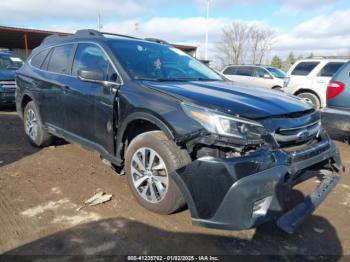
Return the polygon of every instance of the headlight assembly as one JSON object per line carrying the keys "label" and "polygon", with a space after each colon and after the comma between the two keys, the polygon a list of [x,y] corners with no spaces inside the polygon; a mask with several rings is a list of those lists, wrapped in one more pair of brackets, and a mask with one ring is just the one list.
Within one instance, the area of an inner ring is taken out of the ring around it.
{"label": "headlight assembly", "polygon": [[197,121],[208,131],[212,133],[215,133],[220,135],[249,141],[253,143],[261,143],[264,135],[268,134],[266,130],[260,123],[250,120],[244,119],[238,117],[231,116],[216,112],[212,110],[199,106],[182,103],[182,107],[188,116]]}

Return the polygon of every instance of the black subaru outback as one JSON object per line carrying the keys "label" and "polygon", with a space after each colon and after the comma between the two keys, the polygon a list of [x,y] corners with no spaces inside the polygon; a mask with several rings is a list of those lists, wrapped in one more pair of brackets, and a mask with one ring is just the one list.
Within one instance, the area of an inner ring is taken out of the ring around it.
{"label": "black subaru outback", "polygon": [[[103,33],[92,30],[82,30],[71,36],[51,36],[46,38],[17,73],[17,84],[16,101],[18,114],[23,118],[25,131],[31,143],[36,146],[48,146],[54,135],[96,151],[115,167],[124,168],[131,191],[140,204],[151,211],[163,214],[170,214],[187,204],[194,224],[221,229],[242,229],[254,227],[271,220],[276,220],[279,227],[288,232],[293,232],[303,219],[312,213],[339,181],[339,174],[343,169],[337,148],[321,126],[320,115],[311,105],[296,97],[270,90],[244,86],[227,80],[192,57],[166,43],[160,43],[119,35]],[[293,208],[286,208],[286,201],[294,185],[312,177],[317,175],[321,182],[314,192]]]}

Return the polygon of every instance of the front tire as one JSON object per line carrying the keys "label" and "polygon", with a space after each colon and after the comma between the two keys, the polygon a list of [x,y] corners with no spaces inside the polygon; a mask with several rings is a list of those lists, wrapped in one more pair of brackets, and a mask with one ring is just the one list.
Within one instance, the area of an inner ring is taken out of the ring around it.
{"label": "front tire", "polygon": [[185,201],[178,187],[175,182],[170,176],[171,172],[190,163],[191,160],[186,150],[182,150],[172,141],[168,139],[162,131],[151,131],[139,135],[131,141],[126,153],[125,164],[125,169],[131,191],[140,205],[151,211],[162,214],[170,214],[180,209],[185,205]]}
{"label": "front tire", "polygon": [[26,106],[24,112],[24,126],[25,132],[31,144],[37,147],[42,147],[50,145],[52,141],[52,137],[44,128],[40,118],[38,109],[33,101],[30,101]]}

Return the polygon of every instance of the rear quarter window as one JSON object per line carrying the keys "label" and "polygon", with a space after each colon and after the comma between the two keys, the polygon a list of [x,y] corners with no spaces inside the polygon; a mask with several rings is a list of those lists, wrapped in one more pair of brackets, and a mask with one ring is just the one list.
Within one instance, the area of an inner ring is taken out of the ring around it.
{"label": "rear quarter window", "polygon": [[42,64],[46,57],[49,52],[49,49],[44,49],[46,50],[43,50],[37,54],[33,56],[33,58],[31,60],[30,64],[33,66],[37,68],[41,68]]}
{"label": "rear quarter window", "polygon": [[291,74],[291,75],[295,75],[306,76],[320,63],[318,62],[301,62],[295,67]]}
{"label": "rear quarter window", "polygon": [[344,63],[342,62],[330,62],[324,66],[320,72],[319,76],[326,77],[332,77]]}

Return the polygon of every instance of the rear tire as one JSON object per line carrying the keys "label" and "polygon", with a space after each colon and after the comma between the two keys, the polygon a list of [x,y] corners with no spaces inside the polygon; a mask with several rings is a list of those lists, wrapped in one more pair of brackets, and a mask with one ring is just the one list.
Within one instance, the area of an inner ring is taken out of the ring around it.
{"label": "rear tire", "polygon": [[24,118],[23,116],[24,126],[25,132],[31,144],[36,147],[42,147],[50,145],[52,141],[52,137],[44,128],[40,117],[39,112],[34,102],[30,101],[26,106],[24,112]]}
{"label": "rear tire", "polygon": [[309,99],[312,104],[314,105],[315,109],[320,109],[320,101],[318,97],[314,94],[312,93],[306,92],[304,93],[300,93],[296,95],[299,97]]}
{"label": "rear tire", "polygon": [[186,150],[182,150],[172,141],[168,139],[162,131],[151,131],[139,135],[133,139],[127,149],[125,161],[125,170],[128,180],[130,188],[134,196],[140,205],[151,211],[162,214],[170,214],[185,206],[185,201],[177,185],[170,176],[171,172],[190,163],[191,160]]}

